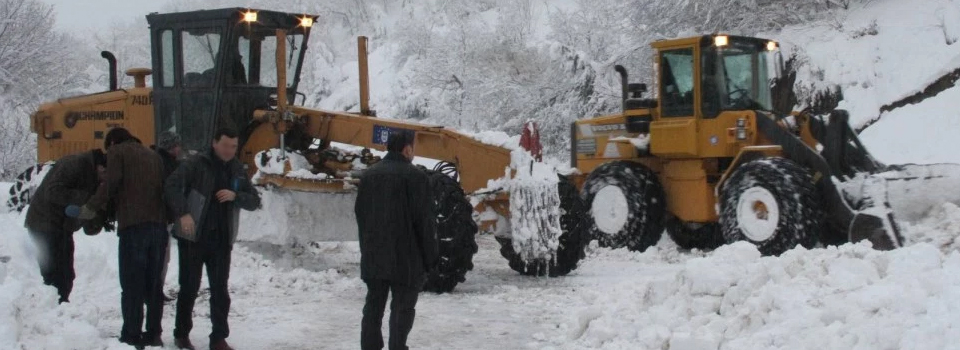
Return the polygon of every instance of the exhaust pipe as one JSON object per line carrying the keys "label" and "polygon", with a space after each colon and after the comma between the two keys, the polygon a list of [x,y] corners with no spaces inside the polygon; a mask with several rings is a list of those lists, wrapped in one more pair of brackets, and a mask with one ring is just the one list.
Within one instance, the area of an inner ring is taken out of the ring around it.
{"label": "exhaust pipe", "polygon": [[117,61],[115,57],[111,52],[107,51],[102,51],[101,56],[107,60],[109,64],[109,91],[114,91],[118,89],[117,65]]}
{"label": "exhaust pipe", "polygon": [[622,107],[622,112],[626,112],[626,101],[628,98],[628,74],[625,68],[621,65],[616,65],[615,70],[619,73],[621,77],[622,99],[621,103]]}

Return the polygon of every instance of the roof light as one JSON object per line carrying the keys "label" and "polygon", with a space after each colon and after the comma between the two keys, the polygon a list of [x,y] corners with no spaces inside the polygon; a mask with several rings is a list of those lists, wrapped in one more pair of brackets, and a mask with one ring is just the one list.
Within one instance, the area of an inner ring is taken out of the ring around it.
{"label": "roof light", "polygon": [[300,18],[300,26],[306,28],[312,27],[314,23],[314,21],[312,17],[305,16],[305,17]]}
{"label": "roof light", "polygon": [[773,41],[769,41],[766,45],[766,49],[769,51],[775,51],[778,47],[778,46],[777,42]]}
{"label": "roof light", "polygon": [[254,11],[243,12],[243,21],[246,22],[256,22],[258,17],[256,12]]}
{"label": "roof light", "polygon": [[720,35],[722,36],[716,36],[714,39],[714,45],[718,47],[727,46],[729,42],[728,40],[728,36],[724,35]]}

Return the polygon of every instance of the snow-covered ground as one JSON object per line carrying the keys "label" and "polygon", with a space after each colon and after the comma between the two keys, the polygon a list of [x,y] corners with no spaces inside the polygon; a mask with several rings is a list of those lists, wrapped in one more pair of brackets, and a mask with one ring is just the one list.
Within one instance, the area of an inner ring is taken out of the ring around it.
{"label": "snow-covered ground", "polygon": [[[911,246],[891,252],[880,252],[861,245],[824,249],[791,251],[780,257],[761,257],[751,244],[733,244],[709,253],[681,252],[665,237],[657,247],[642,253],[591,247],[580,268],[565,278],[528,278],[511,271],[497,252],[497,244],[490,235],[479,237],[480,253],[475,257],[476,267],[452,295],[422,294],[410,345],[423,349],[721,349],[960,349],[960,243],[956,239],[960,226],[960,208],[948,203],[926,221],[906,227]],[[356,349],[365,288],[358,277],[359,252],[355,242],[325,243],[295,248],[244,241],[234,249],[230,285],[233,301],[231,312],[231,342],[244,349]],[[4,237],[0,247],[0,319],[0,349],[124,349],[115,339],[121,324],[115,233],[104,233],[90,237],[77,233],[76,284],[69,304],[58,305],[55,290],[42,284],[20,214],[0,214]],[[204,294],[197,303],[193,339],[204,348],[209,330],[208,295]],[[174,308],[170,303],[164,309],[164,340],[171,349]],[[176,288],[178,266],[174,247],[167,280],[167,290]]]}

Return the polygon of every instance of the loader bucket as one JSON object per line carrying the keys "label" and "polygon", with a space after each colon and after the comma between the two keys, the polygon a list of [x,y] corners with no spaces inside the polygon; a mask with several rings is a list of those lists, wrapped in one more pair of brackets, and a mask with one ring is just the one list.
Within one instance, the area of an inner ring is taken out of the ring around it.
{"label": "loader bucket", "polygon": [[960,205],[960,175],[960,164],[942,163],[940,164],[900,164],[887,166],[874,173],[861,173],[837,185],[844,196],[855,207],[864,208],[855,214],[849,229],[849,238],[852,243],[867,238],[879,249],[886,247],[899,247],[903,244],[894,216],[899,220],[914,222],[923,219],[929,212],[945,203]]}
{"label": "loader bucket", "polygon": [[[891,213],[879,214],[868,212],[857,212],[849,227],[849,238],[850,242],[858,242],[862,240],[866,240],[870,241],[875,249],[882,250],[891,250],[897,248],[902,247],[903,243],[900,237],[902,237]],[[880,210],[873,210],[878,212]]]}

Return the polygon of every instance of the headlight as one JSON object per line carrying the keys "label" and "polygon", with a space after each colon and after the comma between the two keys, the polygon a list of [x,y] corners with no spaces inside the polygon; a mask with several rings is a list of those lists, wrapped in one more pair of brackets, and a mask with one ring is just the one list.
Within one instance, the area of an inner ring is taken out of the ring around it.
{"label": "headlight", "polygon": [[777,42],[773,41],[769,41],[766,46],[766,49],[769,51],[775,51],[778,47],[778,46]]}
{"label": "headlight", "polygon": [[300,18],[300,26],[306,28],[313,27],[311,26],[315,23],[314,22],[313,18],[309,17],[304,17]]}
{"label": "headlight", "polygon": [[243,21],[249,23],[258,21],[257,20],[257,13],[254,11],[250,11],[243,13]]}
{"label": "headlight", "polygon": [[714,45],[718,47],[727,46],[729,42],[728,40],[728,36],[724,35],[720,35],[722,36],[716,36],[714,39]]}

